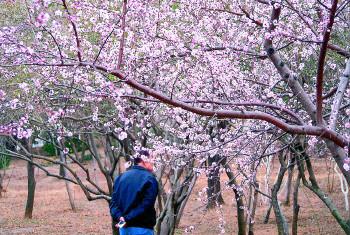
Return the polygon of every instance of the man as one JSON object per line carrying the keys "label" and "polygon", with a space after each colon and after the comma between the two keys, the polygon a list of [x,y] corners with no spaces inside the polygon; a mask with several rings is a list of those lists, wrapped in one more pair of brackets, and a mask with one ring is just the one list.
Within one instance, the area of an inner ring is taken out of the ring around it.
{"label": "man", "polygon": [[121,226],[118,226],[120,235],[153,235],[153,228],[156,223],[156,212],[154,206],[158,191],[158,184],[156,179],[152,173],[153,169],[152,164],[148,161],[149,153],[143,150],[138,152],[137,156],[134,159],[134,166],[121,175],[116,178],[114,185],[114,190],[112,195],[112,199],[110,203],[110,212],[114,221],[118,222],[125,221],[125,225]]}

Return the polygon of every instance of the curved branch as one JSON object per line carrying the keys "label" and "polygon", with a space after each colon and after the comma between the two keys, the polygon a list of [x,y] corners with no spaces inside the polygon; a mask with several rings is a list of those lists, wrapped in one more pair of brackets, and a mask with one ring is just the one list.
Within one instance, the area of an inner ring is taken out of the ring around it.
{"label": "curved branch", "polygon": [[[294,118],[299,124],[303,124],[304,122],[297,114],[290,110],[286,108],[279,106],[267,103],[259,102],[227,102],[219,101],[212,100],[214,101],[204,100],[180,100],[185,103],[189,103],[192,104],[197,103],[212,104],[228,106],[258,106],[263,107],[270,108],[274,110],[279,110],[286,113],[287,114]],[[124,95],[120,97],[122,98],[126,98],[142,100],[148,102],[160,102],[160,101],[156,99],[152,99],[138,96],[126,95]]]}
{"label": "curved branch", "polygon": [[[86,62],[82,62],[78,64],[73,63],[69,64],[36,64],[34,63],[26,65],[46,66],[71,67],[81,66],[90,68],[100,72],[108,73],[118,78],[131,87],[161,101],[162,103],[178,107],[193,113],[203,116],[238,119],[252,119],[265,121],[291,134],[297,134],[317,136],[330,140],[342,148],[348,145],[350,142],[346,137],[340,135],[334,131],[324,127],[319,127],[307,125],[290,125],[273,116],[272,115],[257,111],[241,111],[219,110],[214,110],[196,107],[179,100],[173,99],[158,91],[142,84],[132,79],[130,79],[119,70],[111,70],[101,65],[95,65]],[[292,89],[295,89],[303,94],[297,94],[300,95],[306,95],[306,99],[301,98],[301,101],[306,102],[305,106],[306,110],[315,108],[310,99],[302,89],[299,83],[295,81],[296,84],[290,84]],[[282,72],[283,74],[285,69],[289,72],[291,72],[287,66],[283,66],[284,68]],[[276,53],[272,53],[277,57]]]}
{"label": "curved branch", "polygon": [[[219,118],[228,118],[249,119],[262,120],[272,124],[281,129],[289,133],[294,134],[306,134],[310,135],[323,137],[327,139],[331,140],[338,145],[342,147],[346,146],[350,142],[345,137],[339,136],[336,132],[331,130],[324,127],[319,127],[304,125],[290,125],[276,118],[271,115],[261,112],[257,111],[241,111],[219,110],[213,110],[196,107],[193,106],[181,101],[172,99],[161,93],[147,86],[145,86],[132,79],[126,79],[125,76],[118,71],[113,71],[110,73],[121,79],[125,79],[124,82],[130,86],[165,103],[203,116],[208,116],[213,117],[215,116]],[[102,69],[101,67],[98,69]]]}

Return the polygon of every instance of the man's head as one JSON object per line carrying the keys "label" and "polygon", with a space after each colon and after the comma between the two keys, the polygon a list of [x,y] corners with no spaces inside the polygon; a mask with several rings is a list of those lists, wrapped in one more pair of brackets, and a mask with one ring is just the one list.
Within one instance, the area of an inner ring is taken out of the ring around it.
{"label": "man's head", "polygon": [[136,155],[133,159],[134,165],[137,165],[143,167],[148,170],[148,171],[153,172],[153,165],[150,161],[150,155],[148,151],[146,150],[139,150],[136,154]]}

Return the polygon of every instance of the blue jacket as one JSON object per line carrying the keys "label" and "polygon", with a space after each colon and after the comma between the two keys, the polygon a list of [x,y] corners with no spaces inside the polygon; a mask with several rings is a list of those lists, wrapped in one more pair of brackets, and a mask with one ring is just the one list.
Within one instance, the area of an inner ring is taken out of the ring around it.
{"label": "blue jacket", "polygon": [[118,221],[120,217],[124,217],[128,227],[134,227],[153,228],[156,223],[156,212],[154,208],[155,201],[158,193],[158,184],[156,179],[151,173],[141,166],[133,166],[128,171],[117,177],[114,184],[114,188],[110,205],[110,212],[113,220]]}

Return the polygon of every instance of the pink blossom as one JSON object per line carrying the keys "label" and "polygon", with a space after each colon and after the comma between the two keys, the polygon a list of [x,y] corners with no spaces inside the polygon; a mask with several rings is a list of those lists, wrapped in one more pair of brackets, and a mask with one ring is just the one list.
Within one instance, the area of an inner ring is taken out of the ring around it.
{"label": "pink blossom", "polygon": [[3,101],[4,101],[6,96],[6,92],[2,90],[0,90],[0,100]]}
{"label": "pink blossom", "polygon": [[118,136],[119,139],[122,140],[126,139],[127,137],[127,133],[125,132],[121,132]]}
{"label": "pink blossom", "polygon": [[10,108],[12,109],[16,109],[19,102],[19,99],[16,98],[10,101]]}
{"label": "pink blossom", "polygon": [[69,149],[68,148],[64,148],[63,151],[64,154],[68,154],[69,153]]}
{"label": "pink blossom", "polygon": [[37,17],[36,20],[36,24],[34,24],[38,27],[47,25],[47,23],[50,18],[49,14],[45,12],[40,12]]}
{"label": "pink blossom", "polygon": [[19,88],[21,89],[26,93],[30,92],[29,91],[29,88],[28,83],[24,82],[19,84]]}

